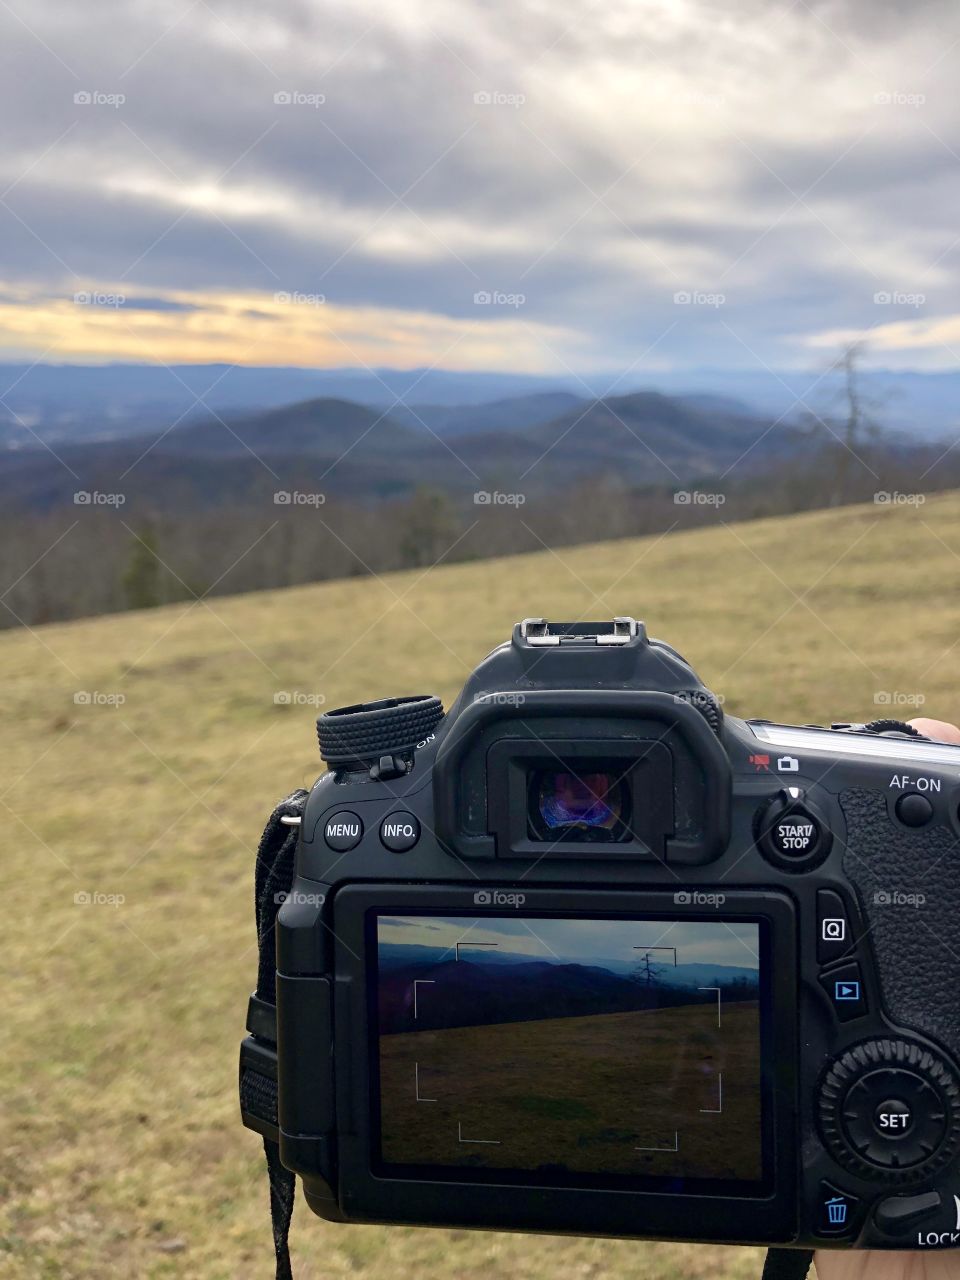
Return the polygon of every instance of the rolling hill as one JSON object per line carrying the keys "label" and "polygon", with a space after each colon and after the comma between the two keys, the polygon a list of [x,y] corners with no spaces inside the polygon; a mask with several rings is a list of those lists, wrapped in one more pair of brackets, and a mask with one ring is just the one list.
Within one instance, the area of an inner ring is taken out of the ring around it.
{"label": "rolling hill", "polygon": [[520,396],[507,397],[479,404],[438,405],[416,404],[409,407],[403,402],[390,407],[389,414],[395,421],[430,431],[439,436],[457,436],[500,430],[511,430],[549,421],[587,404],[583,397],[564,391],[544,391]]}
{"label": "rolling hill", "polygon": [[[960,719],[956,640],[960,632],[960,494],[951,492],[912,506],[850,507],[786,518],[211,600],[0,634],[0,749],[7,764],[4,795],[5,921],[6,1138],[0,1153],[0,1269],[9,1279],[139,1277],[149,1280],[265,1280],[273,1270],[261,1145],[238,1121],[235,1057],[255,972],[252,883],[256,841],[272,803],[294,786],[310,784],[319,770],[313,721],[317,709],[395,693],[436,691],[449,704],[468,671],[524,615],[576,618],[634,614],[686,654],[731,712],[804,722],[870,718],[879,706]],[[292,1238],[297,1280],[484,1277],[488,1280],[756,1280],[761,1260],[758,1250],[478,1233],[335,1226],[313,1218],[298,1201]]]}
{"label": "rolling hill", "polygon": [[611,380],[488,372],[460,372],[435,369],[324,369],[208,364],[117,363],[77,365],[36,362],[22,364],[2,362],[0,368],[4,404],[0,406],[0,446],[33,447],[35,430],[50,444],[109,439],[161,429],[183,414],[199,420],[206,407],[225,417],[258,412],[305,400],[331,398],[368,404],[382,410],[399,400],[414,406],[418,412],[437,407],[442,421],[458,406],[467,410],[490,402],[520,400],[563,393],[601,394]]}
{"label": "rolling hill", "polygon": [[342,500],[365,502],[408,495],[420,486],[431,486],[461,500],[484,488],[520,491],[531,498],[556,492],[588,478],[613,477],[618,483],[679,485],[746,459],[745,467],[759,467],[799,446],[786,431],[769,432],[770,420],[703,408],[654,393],[583,402],[566,395],[536,396],[432,414],[435,425],[398,406],[399,414],[338,399],[314,399],[256,414],[210,417],[123,438],[57,446],[54,456],[46,447],[23,448],[0,453],[0,502],[10,509],[41,511],[72,504],[77,490],[124,493],[126,509],[197,510],[260,497],[266,492],[283,488],[326,492]]}

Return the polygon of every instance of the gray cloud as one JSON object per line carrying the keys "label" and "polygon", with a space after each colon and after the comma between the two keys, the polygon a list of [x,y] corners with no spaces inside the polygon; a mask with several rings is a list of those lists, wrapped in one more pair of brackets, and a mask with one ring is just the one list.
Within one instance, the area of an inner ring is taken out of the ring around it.
{"label": "gray cloud", "polygon": [[[955,221],[960,165],[953,142],[960,14],[944,4],[825,2],[776,7],[749,0],[732,7],[693,1],[551,6],[440,0],[416,14],[375,0],[327,8],[289,0],[268,10],[251,3],[146,3],[123,10],[99,1],[76,9],[12,0],[23,21],[0,9],[0,187],[12,186],[0,208],[6,282],[71,294],[75,278],[130,282],[161,297],[163,289],[322,290],[331,301],[477,317],[472,295],[483,287],[525,294],[524,321],[563,324],[583,333],[582,361],[628,362],[658,339],[657,358],[678,362],[805,361],[804,335],[877,323],[873,293],[887,287],[922,290],[930,315],[952,313],[958,280]],[[684,289],[724,295],[723,307],[675,306],[672,295]]]}

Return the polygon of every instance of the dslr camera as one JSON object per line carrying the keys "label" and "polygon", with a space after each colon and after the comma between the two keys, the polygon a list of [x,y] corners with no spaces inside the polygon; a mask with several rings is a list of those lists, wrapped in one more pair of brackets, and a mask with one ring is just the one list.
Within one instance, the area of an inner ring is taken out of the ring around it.
{"label": "dslr camera", "polygon": [[479,664],[446,714],[435,696],[396,697],[326,712],[317,723],[326,774],[278,810],[287,864],[283,892],[261,871],[261,901],[283,900],[261,952],[261,982],[250,1004],[240,1066],[243,1121],[277,1148],[282,1169],[299,1176],[308,1206],[328,1220],[782,1246],[935,1249],[960,1246],[960,747],[927,740],[896,720],[817,727],[733,718],[679,654],[629,617],[606,624],[562,624],[529,618]]}

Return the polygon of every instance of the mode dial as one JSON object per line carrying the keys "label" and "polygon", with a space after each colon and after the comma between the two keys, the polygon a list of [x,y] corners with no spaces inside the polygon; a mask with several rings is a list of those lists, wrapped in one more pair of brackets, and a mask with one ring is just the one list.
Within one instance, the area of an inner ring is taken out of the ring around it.
{"label": "mode dial", "polygon": [[426,694],[406,697],[392,698],[335,709],[321,715],[316,722],[321,757],[334,769],[350,765],[366,766],[379,761],[382,757],[408,754],[432,732],[444,715],[440,698]]}
{"label": "mode dial", "polygon": [[955,1159],[960,1145],[960,1085],[953,1070],[936,1055],[915,1042],[898,1039],[878,1039],[859,1043],[840,1056],[826,1071],[819,1094],[818,1117],[821,1133],[829,1150],[842,1165],[861,1176],[899,1183],[927,1178]]}

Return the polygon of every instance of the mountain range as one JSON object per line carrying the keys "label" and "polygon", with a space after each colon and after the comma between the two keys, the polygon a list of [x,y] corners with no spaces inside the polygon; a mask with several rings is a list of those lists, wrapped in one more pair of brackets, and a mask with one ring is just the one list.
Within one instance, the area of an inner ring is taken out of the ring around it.
{"label": "mountain range", "polygon": [[11,449],[0,455],[0,498],[10,509],[45,510],[73,503],[76,491],[123,493],[127,510],[147,505],[171,512],[212,508],[227,502],[259,501],[280,490],[323,493],[325,498],[364,502],[406,496],[424,484],[458,500],[483,491],[519,493],[525,498],[555,493],[579,481],[604,477],[626,484],[677,487],[730,468],[758,468],[801,447],[788,427],[771,430],[771,419],[750,414],[735,402],[671,397],[648,391],[591,401],[553,390],[471,406],[384,409],[343,399],[319,398],[243,415],[212,415],[119,438]]}
{"label": "mountain range", "polygon": [[[470,409],[498,402],[542,396],[585,401],[644,390],[674,397],[707,411],[793,419],[812,409],[824,416],[835,409],[840,375],[823,371],[829,362],[803,370],[704,368],[658,371],[641,377],[608,373],[543,375],[435,370],[346,369],[116,363],[100,365],[0,364],[0,447],[33,447],[38,435],[48,443],[111,439],[163,429],[179,418],[188,423],[210,413],[231,417],[310,400],[346,400],[389,411],[397,421],[414,421],[414,415],[441,433],[470,431]],[[937,438],[960,427],[960,373],[862,368],[857,377],[864,402],[883,426],[920,439]],[[510,427],[507,418],[495,422],[484,413],[485,427]],[[573,406],[556,401],[549,417]]]}
{"label": "mountain range", "polygon": [[[657,965],[662,985],[682,987],[697,987],[719,975],[727,981],[742,980],[756,981],[757,967],[695,962]],[[451,955],[449,947],[387,943],[381,942],[378,947],[378,963],[382,971],[405,966],[434,965],[447,962]],[[562,960],[530,956],[498,948],[484,949],[478,961],[486,965],[549,964],[565,964]],[[598,957],[587,966],[622,975],[632,973],[636,967],[636,960]]]}

